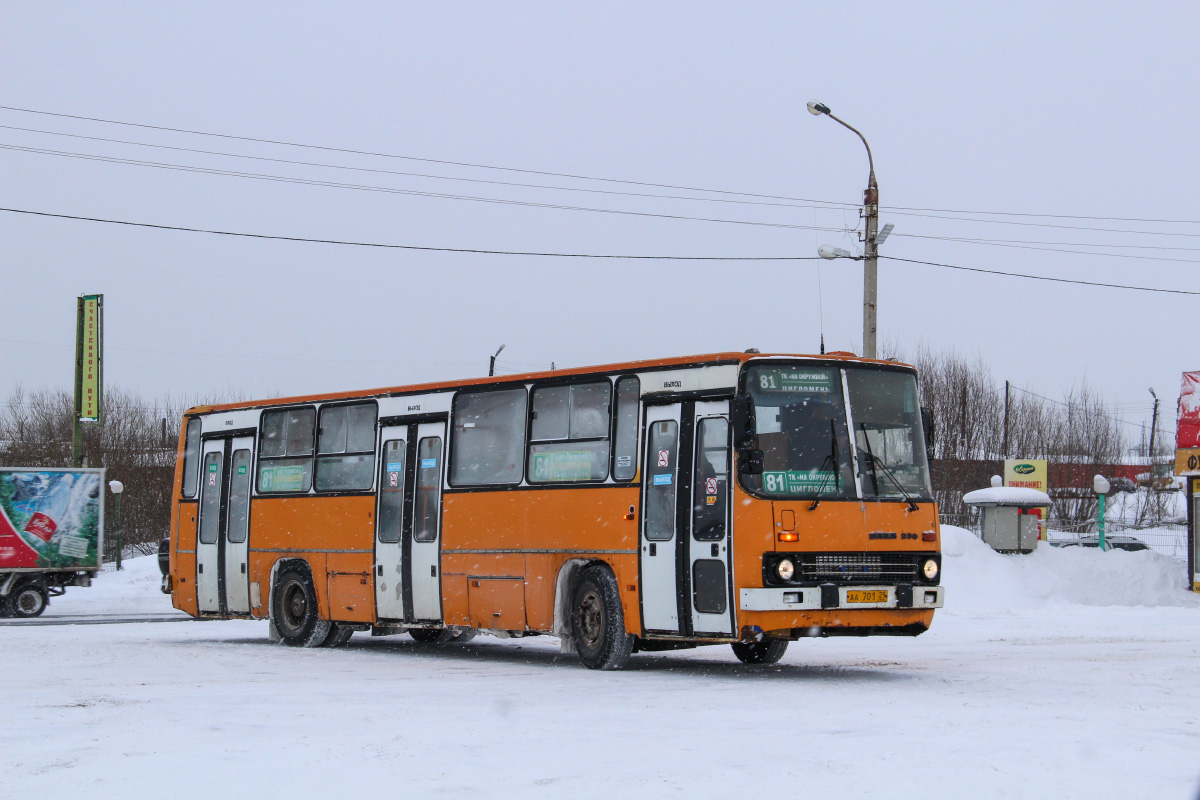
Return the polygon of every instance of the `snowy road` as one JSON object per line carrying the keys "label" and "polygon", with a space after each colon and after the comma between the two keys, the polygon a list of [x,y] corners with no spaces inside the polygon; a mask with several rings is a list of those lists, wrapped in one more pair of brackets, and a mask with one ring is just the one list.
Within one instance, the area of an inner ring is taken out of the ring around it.
{"label": "snowy road", "polygon": [[[1200,607],[1182,591],[1152,606],[1104,606],[1046,600],[1032,607],[1001,611],[991,608],[1006,591],[1030,595],[1030,570],[1049,570],[1061,583],[1075,566],[1100,564],[1091,556],[1052,555],[1021,563],[1022,577],[1007,574],[1013,562],[973,551],[958,557],[960,585],[969,577],[982,595],[939,613],[931,633],[915,639],[812,640],[795,643],[779,666],[755,669],[739,665],[727,647],[635,656],[627,670],[610,674],[585,670],[548,638],[504,641],[483,637],[463,646],[419,645],[407,637],[355,637],[344,650],[296,650],[269,644],[264,622],[9,628],[0,631],[3,776],[0,797],[50,796],[87,790],[97,797],[206,797],[254,792],[260,797],[743,797],[749,792],[805,797],[975,798],[1002,797],[1195,798],[1200,781]],[[1134,577],[1137,591],[1164,566],[1133,554],[1106,554]]]}

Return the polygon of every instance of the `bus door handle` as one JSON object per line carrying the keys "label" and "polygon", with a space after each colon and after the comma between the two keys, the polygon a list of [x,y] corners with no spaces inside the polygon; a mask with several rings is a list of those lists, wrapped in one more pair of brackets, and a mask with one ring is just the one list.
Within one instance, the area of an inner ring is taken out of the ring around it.
{"label": "bus door handle", "polygon": [[381,577],[383,576],[384,571],[384,567],[381,563],[376,565],[377,571],[377,575]]}
{"label": "bus door handle", "polygon": [[719,558],[720,552],[719,546],[716,542],[711,545],[711,556],[714,558]]}
{"label": "bus door handle", "polygon": [[649,556],[656,556],[656,543],[649,543]]}

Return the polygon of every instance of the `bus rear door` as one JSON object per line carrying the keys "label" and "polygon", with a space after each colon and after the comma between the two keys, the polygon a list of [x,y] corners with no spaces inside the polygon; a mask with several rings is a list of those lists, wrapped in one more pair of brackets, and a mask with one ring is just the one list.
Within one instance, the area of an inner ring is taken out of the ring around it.
{"label": "bus rear door", "polygon": [[440,622],[442,618],[440,575],[440,523],[445,420],[405,424],[405,420],[393,421],[381,428],[381,469],[377,504],[375,576],[376,613],[377,619],[408,622]]}

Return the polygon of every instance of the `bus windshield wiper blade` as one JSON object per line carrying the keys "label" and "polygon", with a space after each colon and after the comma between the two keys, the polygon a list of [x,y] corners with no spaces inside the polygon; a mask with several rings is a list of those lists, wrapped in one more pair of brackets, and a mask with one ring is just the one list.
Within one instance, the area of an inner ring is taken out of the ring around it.
{"label": "bus windshield wiper blade", "polygon": [[872,479],[875,496],[879,495],[876,466],[881,470],[886,478],[896,487],[907,503],[910,511],[916,511],[920,508],[897,479],[893,471],[878,457],[874,455],[864,423],[860,423],[860,428],[863,433],[863,437],[867,447],[868,462],[872,469]]}
{"label": "bus windshield wiper blade", "polygon": [[[834,491],[837,492],[840,488],[839,484],[840,474],[839,464],[840,460],[834,420],[830,420],[831,430],[831,453],[826,456],[819,470],[823,472],[826,464],[830,464],[834,478]],[[826,472],[822,477],[821,481],[817,488],[816,496],[808,508],[809,511],[815,510],[819,505],[821,497],[830,473]]]}

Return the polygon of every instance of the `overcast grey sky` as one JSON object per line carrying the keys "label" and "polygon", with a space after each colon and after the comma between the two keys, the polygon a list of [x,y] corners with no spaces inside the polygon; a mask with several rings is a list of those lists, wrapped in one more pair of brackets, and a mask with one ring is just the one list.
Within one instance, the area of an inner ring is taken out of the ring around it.
{"label": "overcast grey sky", "polygon": [[[868,162],[852,133],[804,108],[815,97],[865,133],[874,153],[884,222],[896,223],[884,255],[1010,272],[1200,291],[1197,133],[1200,129],[1200,8],[1194,3],[828,3],[563,3],[219,4],[3,2],[0,23],[0,106],[447,161],[820,201],[825,204],[686,191],[272,145],[0,110],[0,145],[403,190],[657,215],[614,214],[259,180],[0,149],[0,206],[47,212],[288,236],[444,247],[585,253],[811,257],[822,242],[852,249]],[[504,370],[577,365],[729,349],[817,352],[822,312],[829,349],[860,348],[862,271],[858,261],[732,262],[604,261],[386,250],[210,236],[0,213],[0,388],[70,386],[75,295],[106,294],[106,380],[150,395],[237,392],[250,396],[371,387],[485,374],[488,354],[504,343]],[[884,260],[880,265],[880,341],[980,355],[997,378],[1056,396],[1085,380],[1141,423],[1156,387],[1171,429],[1181,370],[1200,368],[1195,331],[1199,298],[1033,281]],[[11,127],[438,177],[421,177],[254,160],[20,131]],[[695,197],[682,200],[457,181],[445,177]],[[982,211],[1129,219],[992,216]],[[1002,247],[919,236],[1003,240]]]}

